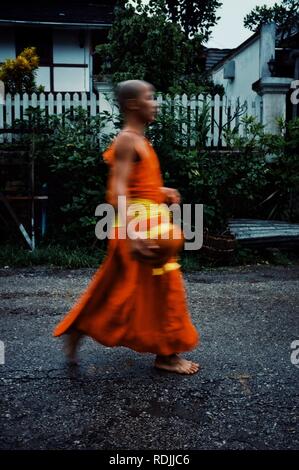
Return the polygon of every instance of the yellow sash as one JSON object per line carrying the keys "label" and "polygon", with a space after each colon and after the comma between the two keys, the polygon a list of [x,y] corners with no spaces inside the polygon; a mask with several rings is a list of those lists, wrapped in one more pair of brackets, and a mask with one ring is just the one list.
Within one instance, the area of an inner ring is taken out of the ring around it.
{"label": "yellow sash", "polygon": [[[164,223],[159,226],[159,229],[155,227],[148,231],[147,232],[148,235],[153,237],[157,235],[157,230],[159,230],[159,233],[160,234],[167,230],[171,222],[171,218],[172,214],[164,204],[160,204],[148,199],[137,198],[135,199],[128,199],[128,207],[131,205],[142,205],[146,211],[145,215],[142,211],[141,215],[138,215],[135,220],[140,221],[146,220],[150,217],[156,217],[160,215],[162,216],[162,218],[168,219],[168,223]],[[152,275],[162,275],[170,271],[175,270],[180,268],[180,264],[176,262],[166,262],[163,266],[156,268],[152,268]],[[112,227],[119,227],[124,226],[122,225],[118,215],[117,213]],[[136,212],[139,212],[136,206]],[[134,207],[130,208],[134,210]]]}

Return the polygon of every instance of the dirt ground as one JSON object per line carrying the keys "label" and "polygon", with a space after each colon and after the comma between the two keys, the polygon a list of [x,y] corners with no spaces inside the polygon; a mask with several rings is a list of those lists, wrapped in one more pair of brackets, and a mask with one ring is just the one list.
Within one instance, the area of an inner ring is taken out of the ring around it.
{"label": "dirt ground", "polygon": [[53,327],[71,306],[88,284],[95,269],[70,270],[42,267],[0,270],[0,339],[5,348],[5,363],[0,365],[0,381],[1,391],[0,414],[1,423],[0,449],[205,449],[299,449],[299,367],[291,362],[291,343],[299,338],[299,267],[254,266],[193,273],[185,276],[191,315],[201,335],[201,346],[185,356],[201,362],[202,372],[193,376],[181,376],[158,371],[152,368],[154,355],[136,353],[127,348],[107,348],[87,338],[80,349],[80,366],[72,369],[66,365],[62,350],[63,340],[51,338]]}

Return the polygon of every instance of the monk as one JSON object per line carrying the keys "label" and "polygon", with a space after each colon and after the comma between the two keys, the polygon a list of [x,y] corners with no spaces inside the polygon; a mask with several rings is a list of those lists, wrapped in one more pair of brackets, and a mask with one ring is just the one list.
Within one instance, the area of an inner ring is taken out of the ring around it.
{"label": "monk", "polygon": [[[108,252],[106,258],[93,277],[88,287],[75,304],[54,330],[54,336],[67,334],[66,353],[70,362],[76,363],[76,352],[81,338],[85,335],[108,347],[124,346],[141,353],[152,353],[156,355],[154,363],[155,368],[181,374],[193,374],[199,371],[199,364],[181,357],[180,353],[192,350],[199,344],[199,334],[193,324],[187,307],[185,291],[180,266],[175,260],[170,259],[160,269],[156,269],[149,263],[142,261],[157,256],[157,245],[153,240],[140,238],[132,239],[128,237],[124,239],[117,236],[117,227],[124,223],[125,213],[119,213],[115,222],[116,238],[108,240]],[[107,194],[107,200],[115,206],[118,196],[125,196],[128,200],[154,204],[167,203],[180,203],[180,196],[178,191],[163,186],[158,157],[149,141],[145,136],[146,126],[155,120],[157,112],[157,104],[154,97],[154,87],[147,82],[139,80],[129,80],[118,84],[116,95],[125,120],[123,127],[103,156],[110,167]]]}

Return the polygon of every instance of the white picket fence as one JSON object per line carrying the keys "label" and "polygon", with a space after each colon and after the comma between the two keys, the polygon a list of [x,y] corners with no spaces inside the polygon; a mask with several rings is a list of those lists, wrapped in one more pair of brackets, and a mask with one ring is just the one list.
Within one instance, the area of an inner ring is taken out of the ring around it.
{"label": "white picket fence", "polygon": [[[14,95],[6,94],[5,98],[0,102],[0,142],[6,141],[10,142],[15,139],[13,132],[5,132],[12,127],[16,119],[28,119],[25,113],[29,107],[38,107],[48,115],[58,115],[68,110],[71,110],[80,106],[87,111],[90,116],[95,116],[104,111],[115,116],[118,114],[118,109],[114,102],[112,92],[106,93],[50,93]],[[240,108],[240,106],[244,106],[245,114],[255,116],[260,122],[260,102],[258,97],[254,100],[249,100],[244,103],[240,103],[238,99],[229,99],[217,95],[214,97],[203,95],[188,97],[186,94],[181,96],[176,96],[171,102],[173,105],[173,112],[179,114],[185,111],[189,117],[187,123],[183,124],[181,129],[182,135],[188,136],[191,128],[202,112],[205,103],[209,104],[209,118],[210,122],[207,139],[207,146],[213,147],[218,145],[225,146],[226,144],[223,138],[219,141],[219,134],[221,127],[225,126],[231,116],[230,127],[231,129],[238,125],[240,136],[245,133],[244,125],[240,125],[240,117],[237,112]],[[159,105],[166,103],[167,97],[158,94],[157,99]],[[114,129],[110,127],[106,129],[110,131]],[[190,142],[193,143],[191,138]]]}

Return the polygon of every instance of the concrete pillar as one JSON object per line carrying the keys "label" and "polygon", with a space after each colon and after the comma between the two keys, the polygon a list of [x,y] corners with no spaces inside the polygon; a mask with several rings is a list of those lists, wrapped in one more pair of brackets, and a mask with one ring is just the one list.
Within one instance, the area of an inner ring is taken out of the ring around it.
{"label": "concrete pillar", "polygon": [[268,77],[272,76],[269,70],[268,63],[271,58],[275,59],[276,32],[276,24],[273,22],[266,24],[262,25],[260,33],[260,52],[259,56],[260,70],[260,78]]}
{"label": "concrete pillar", "polygon": [[279,131],[279,127],[277,123],[277,118],[281,117],[285,119],[286,117],[286,97],[293,79],[292,78],[270,77],[264,77],[254,84],[253,88],[262,98],[262,123],[265,127],[265,131],[270,133],[277,134]]}
{"label": "concrete pillar", "polygon": [[262,98],[262,123],[265,127],[265,131],[270,133],[277,134],[279,131],[279,127],[277,123],[278,118],[286,119],[286,97],[293,79],[288,77],[272,77],[269,69],[268,62],[273,58],[275,61],[276,33],[276,26],[274,22],[265,24],[261,27],[260,36],[260,52],[259,56],[260,64],[260,79],[252,85],[252,89],[258,93]]}

